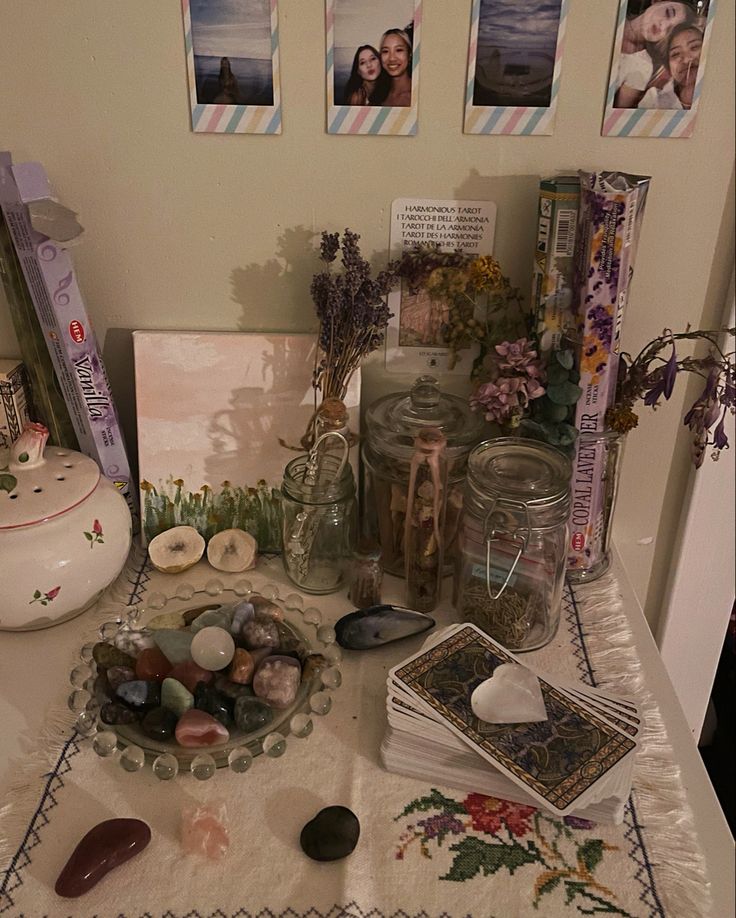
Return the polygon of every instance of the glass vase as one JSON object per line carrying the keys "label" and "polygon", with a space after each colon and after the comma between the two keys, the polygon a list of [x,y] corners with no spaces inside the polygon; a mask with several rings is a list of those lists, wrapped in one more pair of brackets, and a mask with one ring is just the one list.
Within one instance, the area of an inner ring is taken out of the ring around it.
{"label": "glass vase", "polygon": [[609,569],[611,562],[611,535],[613,518],[617,497],[626,435],[613,431],[581,432],[577,442],[575,459],[573,464],[572,497],[567,574],[569,580],[575,583],[586,583],[598,579]]}

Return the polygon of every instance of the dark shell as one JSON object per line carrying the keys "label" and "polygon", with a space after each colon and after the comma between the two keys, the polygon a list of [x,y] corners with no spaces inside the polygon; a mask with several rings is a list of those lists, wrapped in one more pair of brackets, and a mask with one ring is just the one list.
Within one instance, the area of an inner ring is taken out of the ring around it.
{"label": "dark shell", "polygon": [[323,809],[303,827],[300,837],[300,844],[305,854],[316,861],[334,861],[348,856],[356,847],[360,833],[360,823],[355,814],[348,808],[341,806],[331,806]]}
{"label": "dark shell", "polygon": [[370,607],[347,614],[337,621],[335,625],[336,638],[339,645],[346,649],[359,650],[371,649],[379,646],[424,632],[435,626],[435,620],[425,614],[393,605],[384,604]]}

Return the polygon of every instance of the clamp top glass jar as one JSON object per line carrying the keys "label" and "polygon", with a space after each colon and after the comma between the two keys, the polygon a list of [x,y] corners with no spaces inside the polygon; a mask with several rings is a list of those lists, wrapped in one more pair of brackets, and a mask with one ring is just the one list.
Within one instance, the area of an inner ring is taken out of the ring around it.
{"label": "clamp top glass jar", "polygon": [[459,544],[459,554],[456,577],[456,607],[460,619],[475,624],[509,649],[523,651],[536,649],[548,643],[557,631],[565,573],[570,493],[571,463],[560,451],[536,441],[507,437],[487,441],[476,447],[469,457]]}
{"label": "clamp top glass jar", "polygon": [[366,412],[366,439],[362,448],[363,468],[362,507],[363,532],[366,536],[380,543],[385,571],[403,578],[405,570],[403,542],[411,460],[415,450],[415,441],[421,429],[436,428],[444,435],[446,442],[444,454],[448,468],[444,537],[445,573],[451,573],[454,567],[455,549],[462,499],[462,489],[469,452],[481,440],[486,425],[482,416],[471,411],[466,399],[441,391],[436,379],[430,376],[420,376],[409,391],[397,392],[384,396],[373,403]]}

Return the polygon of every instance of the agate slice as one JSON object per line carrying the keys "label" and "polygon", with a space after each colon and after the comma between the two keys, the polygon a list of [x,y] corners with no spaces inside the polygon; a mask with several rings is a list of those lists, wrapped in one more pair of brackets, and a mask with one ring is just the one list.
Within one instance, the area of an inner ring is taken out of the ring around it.
{"label": "agate slice", "polygon": [[141,820],[128,818],[116,818],[99,823],[84,836],[77,846],[61,872],[55,884],[55,890],[58,895],[67,898],[75,898],[83,895],[91,889],[109,872],[141,852],[150,843],[151,831],[148,825]]}
{"label": "agate slice", "polygon": [[345,615],[335,623],[335,628],[337,643],[344,648],[355,650],[366,650],[422,633],[435,626],[435,620],[427,615],[408,609],[392,605],[385,604],[370,607]]}

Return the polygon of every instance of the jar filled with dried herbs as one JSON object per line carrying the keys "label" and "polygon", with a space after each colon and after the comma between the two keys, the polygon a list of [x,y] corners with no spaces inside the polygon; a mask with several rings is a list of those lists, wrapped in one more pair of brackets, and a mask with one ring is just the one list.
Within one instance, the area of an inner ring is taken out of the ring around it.
{"label": "jar filled with dried herbs", "polygon": [[459,619],[475,624],[504,646],[515,651],[536,650],[552,640],[558,628],[565,571],[570,494],[571,463],[560,451],[540,442],[509,437],[486,441],[478,445],[470,455],[460,528],[455,590],[455,604]]}

